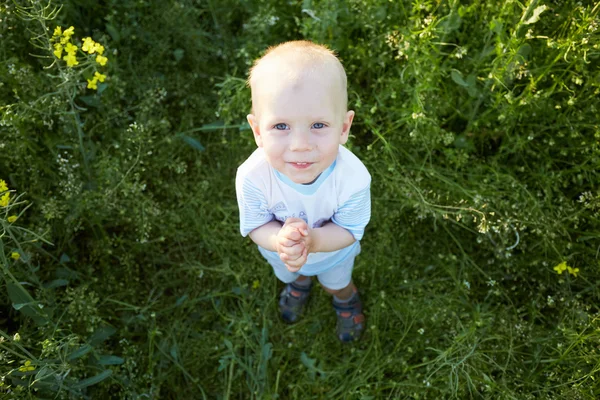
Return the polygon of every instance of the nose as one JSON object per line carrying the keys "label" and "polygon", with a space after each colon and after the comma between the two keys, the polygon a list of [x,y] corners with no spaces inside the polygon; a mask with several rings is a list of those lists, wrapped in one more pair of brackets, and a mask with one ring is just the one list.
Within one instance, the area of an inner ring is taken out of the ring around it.
{"label": "nose", "polygon": [[312,150],[313,144],[312,146],[312,141],[309,132],[293,132],[291,136],[290,149],[292,151],[308,151]]}

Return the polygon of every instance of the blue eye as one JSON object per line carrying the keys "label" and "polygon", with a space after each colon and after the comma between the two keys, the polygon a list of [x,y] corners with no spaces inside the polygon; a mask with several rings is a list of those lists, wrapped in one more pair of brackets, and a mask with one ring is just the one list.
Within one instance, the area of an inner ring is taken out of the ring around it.
{"label": "blue eye", "polygon": [[325,127],[326,126],[322,123],[319,122],[315,123],[314,123],[312,127],[314,129],[321,129]]}
{"label": "blue eye", "polygon": [[286,130],[287,128],[287,124],[283,123],[279,123],[275,125],[274,124],[274,128],[277,130]]}

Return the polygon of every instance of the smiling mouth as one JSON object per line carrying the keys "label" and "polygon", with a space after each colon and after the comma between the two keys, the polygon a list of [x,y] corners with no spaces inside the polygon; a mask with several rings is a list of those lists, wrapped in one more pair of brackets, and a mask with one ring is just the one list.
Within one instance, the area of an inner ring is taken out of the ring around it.
{"label": "smiling mouth", "polygon": [[296,168],[301,169],[307,168],[313,164],[314,163],[308,162],[290,162],[291,165]]}

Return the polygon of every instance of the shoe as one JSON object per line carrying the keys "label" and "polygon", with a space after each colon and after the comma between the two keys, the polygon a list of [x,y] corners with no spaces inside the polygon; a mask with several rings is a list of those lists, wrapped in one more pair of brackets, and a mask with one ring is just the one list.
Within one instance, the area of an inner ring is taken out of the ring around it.
{"label": "shoe", "polygon": [[308,300],[311,289],[313,285],[312,280],[308,287],[302,287],[297,285],[293,282],[286,285],[280,295],[279,306],[282,319],[288,323],[295,323],[302,313],[303,307]]}
{"label": "shoe", "polygon": [[337,327],[336,329],[339,340],[343,342],[351,342],[359,339],[365,325],[365,318],[362,309],[362,303],[355,287],[352,299],[347,303],[339,303],[333,300],[333,306],[336,312],[337,318]]}

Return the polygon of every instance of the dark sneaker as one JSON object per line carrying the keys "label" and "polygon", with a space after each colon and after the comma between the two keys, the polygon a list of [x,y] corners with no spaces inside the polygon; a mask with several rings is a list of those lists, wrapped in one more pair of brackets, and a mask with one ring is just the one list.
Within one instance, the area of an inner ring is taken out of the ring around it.
{"label": "dark sneaker", "polygon": [[302,313],[303,307],[306,303],[309,297],[310,291],[313,285],[312,281],[308,287],[302,287],[297,285],[293,282],[286,285],[280,295],[279,306],[281,312],[281,316],[284,321],[288,323],[295,323]]}
{"label": "dark sneaker", "polygon": [[351,301],[347,303],[339,303],[333,300],[333,306],[336,312],[337,318],[337,334],[340,341],[345,342],[351,342],[359,339],[365,325],[365,318],[362,309],[362,303],[357,291],[355,290],[354,295]]}

